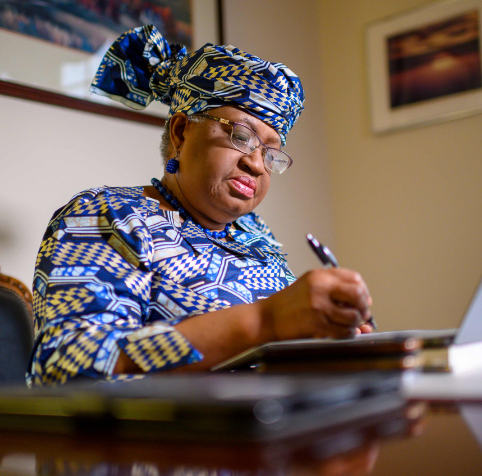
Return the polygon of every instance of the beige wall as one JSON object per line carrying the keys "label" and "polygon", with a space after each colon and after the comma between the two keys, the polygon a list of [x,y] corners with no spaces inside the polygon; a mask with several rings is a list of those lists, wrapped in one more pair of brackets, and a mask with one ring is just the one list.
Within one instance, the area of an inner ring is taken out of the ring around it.
{"label": "beige wall", "polygon": [[323,114],[327,131],[326,149],[329,162],[333,205],[335,251],[340,261],[361,271],[369,284],[375,302],[374,312],[382,329],[447,327],[456,326],[482,273],[482,132],[482,115],[440,124],[375,136],[370,132],[364,42],[364,29],[368,23],[426,3],[420,0],[328,0],[319,2],[319,43],[321,47]]}

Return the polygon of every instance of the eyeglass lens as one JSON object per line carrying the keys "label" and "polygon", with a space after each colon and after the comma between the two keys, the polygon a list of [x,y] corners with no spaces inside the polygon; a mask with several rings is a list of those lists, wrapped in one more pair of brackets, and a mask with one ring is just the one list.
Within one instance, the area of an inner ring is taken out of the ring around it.
{"label": "eyeglass lens", "polygon": [[[251,153],[261,145],[258,137],[248,128],[239,124],[234,124],[231,139],[232,144],[239,150],[246,153]],[[278,173],[282,173],[290,164],[291,160],[285,153],[276,149],[270,149],[269,147],[264,155],[264,163],[266,167],[273,172]]]}

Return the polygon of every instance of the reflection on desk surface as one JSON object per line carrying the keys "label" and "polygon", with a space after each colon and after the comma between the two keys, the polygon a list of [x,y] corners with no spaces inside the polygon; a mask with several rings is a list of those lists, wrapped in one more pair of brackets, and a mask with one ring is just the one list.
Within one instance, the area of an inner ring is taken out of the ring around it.
{"label": "reflection on desk surface", "polygon": [[480,430],[482,405],[436,407],[431,409],[424,416],[424,405],[416,404],[401,408],[373,421],[359,422],[322,433],[317,433],[285,442],[229,444],[112,439],[87,435],[69,436],[5,432],[0,433],[0,476],[58,475],[63,476],[97,476],[224,475],[262,476],[275,475],[374,475],[473,476],[482,474],[482,451],[464,418],[468,418],[474,428]]}
{"label": "reflection on desk surface", "polygon": [[170,437],[145,438],[121,437],[118,432],[102,431],[93,420],[87,432],[80,427],[76,433],[66,435],[44,432],[24,431],[0,430],[0,476],[135,476],[240,475],[244,476],[293,475],[362,475],[471,476],[482,475],[482,403],[440,402],[429,407],[423,402],[404,403],[400,398],[398,405],[391,405],[389,409],[327,427],[311,425],[312,430],[282,439],[258,441],[242,441],[231,438],[215,441],[201,440],[176,440]]}
{"label": "reflection on desk surface", "polygon": [[51,433],[75,435],[81,432],[128,438],[194,441],[267,441],[291,439],[310,433],[324,431],[364,419],[372,421],[406,404],[399,393],[401,377],[396,373],[367,372],[355,375],[262,375],[250,373],[243,375],[224,375],[202,374],[194,376],[166,376],[162,378],[146,378],[138,382],[120,382],[114,383],[80,382],[58,387],[29,389],[5,388],[0,390],[0,430]]}
{"label": "reflection on desk surface", "polygon": [[[256,443],[189,443],[183,442],[110,439],[105,435],[100,437],[90,434],[66,437],[59,435],[5,432],[0,433],[1,462],[0,476],[56,475],[63,476],[93,476],[228,475],[258,476],[265,475],[359,475],[363,474],[384,475],[482,475],[482,452],[456,406],[432,410],[424,417],[425,405],[413,403],[376,418],[282,442]],[[482,407],[471,406],[472,415]]]}
{"label": "reflection on desk surface", "polygon": [[466,406],[448,405],[432,406],[425,420],[425,426],[421,435],[414,439],[405,439],[398,441],[396,445],[387,445],[382,448],[374,470],[371,474],[375,476],[382,475],[398,476],[410,474],[426,476],[447,476],[452,475],[463,476],[482,475],[482,449],[473,431],[474,427],[480,423],[473,420],[473,416],[482,414],[482,404],[469,404],[470,412],[466,412]]}

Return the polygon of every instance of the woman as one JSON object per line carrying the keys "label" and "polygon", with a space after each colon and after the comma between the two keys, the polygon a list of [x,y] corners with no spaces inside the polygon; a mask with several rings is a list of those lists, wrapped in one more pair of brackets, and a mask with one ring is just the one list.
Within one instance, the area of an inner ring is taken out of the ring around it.
{"label": "woman", "polygon": [[361,277],[352,271],[315,269],[296,281],[274,237],[259,216],[252,212],[267,194],[272,174],[284,172],[293,160],[280,149],[303,107],[304,93],[298,77],[282,64],[265,62],[235,48],[208,45],[188,55],[183,46],[169,45],[154,27],[146,26],[123,34],[107,52],[94,79],[92,90],[141,109],[155,99],[171,105],[161,146],[167,164],[162,183],[154,178],[150,187],[99,188],[80,193],[54,215],[41,244],[34,281],[34,295],[37,335],[28,376],[29,384],[62,383],[79,376],[110,379],[174,369],[178,371],[204,370],[250,347],[270,341],[308,337],[346,337],[372,329],[364,324],[370,315],[371,296]]}

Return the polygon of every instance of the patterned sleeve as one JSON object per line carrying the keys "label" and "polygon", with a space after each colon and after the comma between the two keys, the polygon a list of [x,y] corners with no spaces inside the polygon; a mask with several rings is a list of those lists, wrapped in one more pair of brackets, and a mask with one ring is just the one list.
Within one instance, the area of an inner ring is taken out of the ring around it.
{"label": "patterned sleeve", "polygon": [[157,209],[157,203],[141,198],[142,188],[119,189],[101,188],[81,193],[53,217],[41,244],[37,259],[33,286],[36,340],[27,377],[28,385],[63,383],[78,376],[97,378],[111,377],[121,348],[144,372],[155,372],[203,360],[202,356],[179,332],[163,321],[144,326],[148,314],[152,274],[153,244],[147,223]]}

